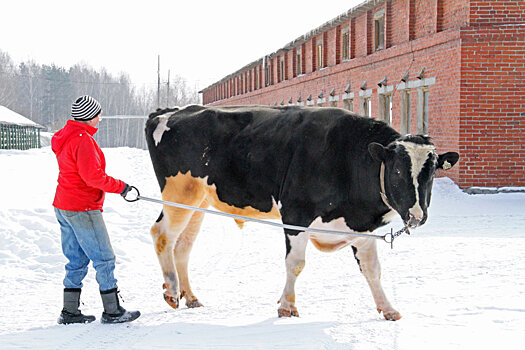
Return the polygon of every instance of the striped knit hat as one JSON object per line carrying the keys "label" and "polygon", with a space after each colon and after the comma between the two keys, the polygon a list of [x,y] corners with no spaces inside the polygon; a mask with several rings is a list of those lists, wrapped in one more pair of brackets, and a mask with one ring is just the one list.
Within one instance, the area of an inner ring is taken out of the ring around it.
{"label": "striped knit hat", "polygon": [[72,104],[71,115],[75,120],[80,121],[88,121],[94,119],[101,111],[101,107],[100,103],[89,95],[85,95],[80,97]]}

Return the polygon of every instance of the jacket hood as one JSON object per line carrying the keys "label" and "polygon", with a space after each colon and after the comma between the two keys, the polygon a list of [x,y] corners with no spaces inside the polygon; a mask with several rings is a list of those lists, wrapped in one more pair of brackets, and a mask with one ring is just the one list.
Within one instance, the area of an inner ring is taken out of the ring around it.
{"label": "jacket hood", "polygon": [[80,134],[82,132],[87,132],[92,136],[96,133],[98,129],[90,126],[84,123],[73,120],[68,120],[65,126],[54,134],[51,141],[51,147],[54,153],[57,154],[61,152],[67,142],[72,136]]}

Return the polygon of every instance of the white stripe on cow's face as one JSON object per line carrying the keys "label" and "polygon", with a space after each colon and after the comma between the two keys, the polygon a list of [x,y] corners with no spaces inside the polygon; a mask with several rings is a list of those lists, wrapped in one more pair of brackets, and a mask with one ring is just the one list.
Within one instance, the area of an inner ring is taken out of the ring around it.
{"label": "white stripe on cow's face", "polygon": [[171,128],[167,127],[167,123],[169,119],[169,115],[163,115],[156,118],[159,118],[159,122],[154,132],[153,133],[153,138],[155,142],[155,146],[158,146],[162,138],[163,134],[165,131],[169,131],[170,129]]}
{"label": "white stripe on cow's face", "polygon": [[422,145],[409,142],[400,141],[396,143],[403,147],[406,151],[410,158],[411,162],[411,174],[414,186],[416,200],[414,206],[409,209],[409,213],[415,217],[421,220],[423,218],[424,212],[420,204],[419,193],[418,189],[419,189],[418,177],[422,170],[425,164],[428,159],[429,155],[435,154],[435,146],[431,145]]}

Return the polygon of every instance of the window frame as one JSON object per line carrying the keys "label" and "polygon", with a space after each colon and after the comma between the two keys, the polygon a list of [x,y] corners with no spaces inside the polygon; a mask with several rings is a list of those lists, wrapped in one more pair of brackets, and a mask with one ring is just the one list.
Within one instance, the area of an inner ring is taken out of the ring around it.
{"label": "window frame", "polygon": [[266,60],[264,69],[265,71],[265,86],[270,86],[271,84],[271,70],[270,63]]}
{"label": "window frame", "polygon": [[317,46],[316,44],[317,52],[317,68],[320,69],[324,68],[324,60],[323,49],[324,51],[323,39],[321,38],[317,40]]}
{"label": "window frame", "polygon": [[361,99],[361,113],[363,116],[371,118],[371,97],[369,96],[363,96]]}
{"label": "window frame", "polygon": [[350,60],[350,29],[351,28],[347,27],[341,30],[341,36],[342,43],[341,47],[341,60],[344,61]]}
{"label": "window frame", "polygon": [[296,64],[296,75],[299,76],[303,74],[304,74],[302,70],[302,48],[300,47],[299,46],[296,50],[296,58],[295,56]]}
{"label": "window frame", "polygon": [[379,94],[379,103],[380,119],[387,123],[388,125],[392,125],[392,94],[390,93],[381,93],[383,94]]}
{"label": "window frame", "polygon": [[284,55],[281,55],[279,59],[279,82],[285,81],[286,79],[285,75],[286,71],[285,63],[285,59]]}
{"label": "window frame", "polygon": [[353,101],[355,99],[351,98],[346,98],[348,99],[343,99],[343,108],[349,111],[353,112],[354,110]]}
{"label": "window frame", "polygon": [[417,113],[416,132],[418,134],[428,135],[429,129],[429,113],[428,109],[429,95],[429,90],[428,86],[424,86],[417,89],[418,97]]}
{"label": "window frame", "polygon": [[411,124],[411,89],[403,89],[401,92],[401,116],[400,133],[405,135],[406,134],[410,134]]}
{"label": "window frame", "polygon": [[379,11],[374,14],[374,47],[375,51],[377,51],[385,49],[385,13],[384,9],[380,11]]}

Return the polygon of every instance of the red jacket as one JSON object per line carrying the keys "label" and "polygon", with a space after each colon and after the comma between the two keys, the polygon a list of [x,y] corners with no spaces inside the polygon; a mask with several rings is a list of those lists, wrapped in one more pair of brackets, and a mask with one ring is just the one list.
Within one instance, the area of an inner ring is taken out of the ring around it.
{"label": "red jacket", "polygon": [[105,171],[106,162],[102,151],[92,136],[96,133],[97,129],[86,124],[73,120],[69,120],[64,128],[55,133],[51,142],[52,149],[57,158],[59,169],[58,184],[53,204],[58,209],[74,211],[102,210],[105,192],[114,193],[121,193],[125,186],[124,182],[107,175]]}

